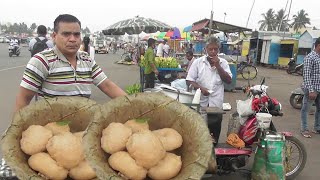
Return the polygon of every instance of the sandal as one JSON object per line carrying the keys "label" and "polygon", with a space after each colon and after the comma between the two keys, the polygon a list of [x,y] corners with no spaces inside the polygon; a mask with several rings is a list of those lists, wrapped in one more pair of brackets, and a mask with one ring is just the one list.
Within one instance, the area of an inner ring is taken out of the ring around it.
{"label": "sandal", "polygon": [[307,130],[303,131],[301,131],[301,134],[306,138],[311,138],[310,132]]}
{"label": "sandal", "polygon": [[316,129],[312,130],[312,133],[316,134],[320,134],[320,130],[314,130]]}

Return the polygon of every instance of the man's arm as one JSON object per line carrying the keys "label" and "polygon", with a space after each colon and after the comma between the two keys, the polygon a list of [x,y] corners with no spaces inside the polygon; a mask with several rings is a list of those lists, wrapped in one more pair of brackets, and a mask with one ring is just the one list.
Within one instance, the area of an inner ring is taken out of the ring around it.
{"label": "man's arm", "polygon": [[[226,84],[230,84],[232,82],[232,78],[230,77],[232,76],[229,65],[228,64],[224,64],[224,62],[220,63],[220,60],[218,56],[213,56],[211,60],[214,64],[214,65],[217,69],[219,75],[223,82],[228,83]],[[230,75],[231,73],[231,76]]]}
{"label": "man's arm", "polygon": [[194,86],[194,89],[200,89],[202,94],[206,96],[207,96],[211,93],[208,92],[208,89],[201,86],[197,83],[194,81],[186,80],[186,82],[188,86],[188,88],[191,84],[193,88]]}
{"label": "man's arm", "polygon": [[115,97],[123,96],[127,95],[124,91],[113,82],[109,79],[105,79],[102,83],[98,85],[98,88],[107,95],[112,98],[117,98]]}
{"label": "man's arm", "polygon": [[217,69],[221,79],[222,79],[222,81],[228,84],[230,84],[232,82],[232,78],[230,77],[229,73],[224,70],[225,69],[220,66],[222,65],[220,65],[216,66]]}
{"label": "man's arm", "polygon": [[36,94],[36,92],[30,90],[20,86],[18,94],[16,98],[15,112],[19,111],[22,108],[26,106],[30,103],[32,99]]}
{"label": "man's arm", "polygon": [[312,83],[312,79],[311,79],[313,62],[312,58],[309,56],[308,56],[304,59],[303,64],[304,62],[303,73],[303,79],[305,87],[307,88],[309,92],[312,91],[314,91],[314,87]]}

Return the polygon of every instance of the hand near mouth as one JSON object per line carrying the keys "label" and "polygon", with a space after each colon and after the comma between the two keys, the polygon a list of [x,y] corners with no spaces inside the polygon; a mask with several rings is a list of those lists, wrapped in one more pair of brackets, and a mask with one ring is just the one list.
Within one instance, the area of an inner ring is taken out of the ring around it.
{"label": "hand near mouth", "polygon": [[219,64],[220,62],[220,60],[217,55],[212,57],[210,56],[208,56],[208,60],[210,63],[212,65],[216,67],[221,64]]}

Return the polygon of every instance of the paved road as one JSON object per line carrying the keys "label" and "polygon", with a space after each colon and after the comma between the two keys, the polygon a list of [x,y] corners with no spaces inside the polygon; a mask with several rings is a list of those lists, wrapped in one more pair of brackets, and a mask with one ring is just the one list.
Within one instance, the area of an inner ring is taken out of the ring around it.
{"label": "paved road", "polygon": [[[280,131],[289,131],[293,132],[295,136],[301,140],[307,148],[308,158],[307,164],[304,170],[296,180],[314,180],[319,179],[320,157],[318,154],[320,147],[320,135],[315,135],[310,139],[306,139],[300,136],[299,131],[300,120],[299,119],[300,111],[292,108],[289,103],[289,98],[291,90],[296,89],[302,81],[302,76],[297,76],[289,75],[283,70],[259,67],[259,76],[252,84],[258,83],[262,76],[266,77],[266,84],[270,86],[268,90],[270,96],[275,97],[281,102],[283,106],[284,116],[280,118],[275,118],[273,119],[276,126]],[[4,132],[10,122],[15,101],[15,97],[17,93],[22,74],[30,55],[26,47],[22,47],[21,56],[9,58],[7,50],[7,44],[0,44],[0,82],[1,86],[0,101],[0,112],[1,116],[0,125],[0,133]],[[115,82],[122,88],[124,88],[129,85],[139,82],[139,77],[138,68],[135,66],[120,65],[113,63],[119,59],[119,54],[100,54],[95,56],[97,62],[111,79]],[[225,102],[229,102],[233,107],[232,111],[235,111],[235,99],[245,99],[245,95],[240,92],[226,92],[225,97]],[[94,86],[93,91],[92,99],[100,103],[110,100],[96,88]],[[220,142],[225,141],[225,134],[227,127],[227,121],[230,111],[224,116],[223,127]],[[238,174],[231,176],[215,177],[215,179],[246,179]],[[239,78],[236,83],[240,86],[247,83]],[[309,118],[311,127],[312,128],[314,115]]]}

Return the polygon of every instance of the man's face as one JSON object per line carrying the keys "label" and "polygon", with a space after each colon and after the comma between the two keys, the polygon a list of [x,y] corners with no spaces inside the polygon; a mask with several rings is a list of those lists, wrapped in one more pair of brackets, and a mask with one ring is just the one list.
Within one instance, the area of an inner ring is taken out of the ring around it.
{"label": "man's face", "polygon": [[217,56],[219,52],[219,46],[216,44],[212,43],[208,45],[207,44],[206,50],[207,54],[211,57]]}
{"label": "man's face", "polygon": [[187,60],[191,61],[193,57],[192,55],[188,54],[186,54],[186,56]]}
{"label": "man's face", "polygon": [[79,49],[81,44],[81,33],[80,26],[77,22],[73,23],[61,22],[58,25],[58,32],[54,32],[53,35],[53,40],[55,43],[58,49],[65,55],[75,55]]}

